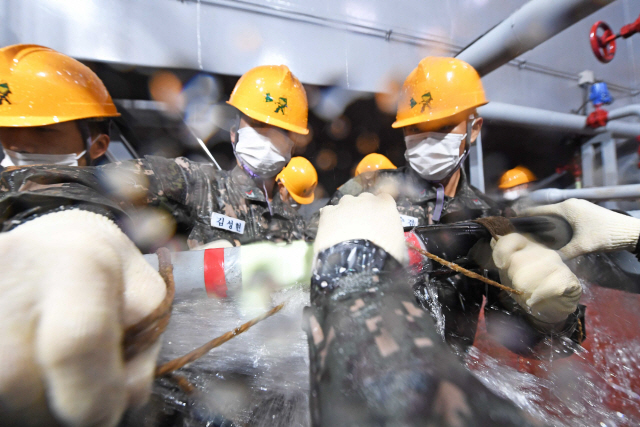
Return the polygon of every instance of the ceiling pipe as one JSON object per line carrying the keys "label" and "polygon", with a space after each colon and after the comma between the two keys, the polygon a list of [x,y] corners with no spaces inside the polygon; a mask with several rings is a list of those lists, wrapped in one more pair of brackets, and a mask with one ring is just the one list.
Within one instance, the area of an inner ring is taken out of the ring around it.
{"label": "ceiling pipe", "polygon": [[467,62],[475,68],[481,76],[485,75],[542,43],[567,28],[615,0],[531,0],[511,15],[461,51],[456,57]]}
{"label": "ceiling pipe", "polygon": [[593,129],[586,126],[586,116],[556,112],[540,109],[496,102],[492,102],[479,108],[477,113],[485,119],[495,123],[540,129],[555,130],[588,135],[611,132],[614,137],[625,138],[634,138],[640,135],[640,123],[635,123],[619,121],[609,121],[606,126]]}
{"label": "ceiling pipe", "polygon": [[608,120],[614,120],[625,117],[631,116],[635,116],[640,117],[640,104],[631,104],[608,112]]}
{"label": "ceiling pipe", "polygon": [[635,184],[631,185],[624,185],[576,189],[543,189],[534,191],[528,194],[527,199],[535,204],[549,204],[558,203],[571,198],[577,198],[597,201],[623,199],[640,199],[640,184]]}

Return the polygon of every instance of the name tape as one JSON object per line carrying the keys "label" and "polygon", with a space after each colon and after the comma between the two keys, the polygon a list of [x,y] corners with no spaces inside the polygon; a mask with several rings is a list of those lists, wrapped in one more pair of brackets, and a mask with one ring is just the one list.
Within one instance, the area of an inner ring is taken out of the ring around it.
{"label": "name tape", "polygon": [[211,226],[221,229],[229,231],[240,234],[244,233],[245,226],[245,222],[241,220],[223,215],[218,213],[212,213],[211,222]]}
{"label": "name tape", "polygon": [[410,216],[402,215],[400,215],[403,227],[413,227],[418,226],[419,221],[418,218]]}

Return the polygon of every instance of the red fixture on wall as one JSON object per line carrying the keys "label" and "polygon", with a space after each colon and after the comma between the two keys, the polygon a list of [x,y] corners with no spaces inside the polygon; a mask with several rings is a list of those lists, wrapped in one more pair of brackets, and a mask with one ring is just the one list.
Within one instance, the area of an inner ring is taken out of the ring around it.
{"label": "red fixture on wall", "polygon": [[640,31],[640,16],[633,23],[625,25],[622,27],[619,34],[614,34],[609,25],[602,21],[597,21],[591,28],[589,37],[592,50],[597,59],[601,62],[608,63],[614,58],[616,50],[616,39],[621,37],[623,38],[627,38]]}

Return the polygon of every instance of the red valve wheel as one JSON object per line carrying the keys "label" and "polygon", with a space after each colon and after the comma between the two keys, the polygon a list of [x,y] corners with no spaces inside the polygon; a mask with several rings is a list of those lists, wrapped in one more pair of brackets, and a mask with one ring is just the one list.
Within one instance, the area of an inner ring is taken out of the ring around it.
{"label": "red valve wheel", "polygon": [[[606,23],[602,21],[597,21],[592,27],[590,31],[590,42],[593,53],[600,62],[607,63],[613,59],[616,51],[616,44],[615,40],[617,37]],[[602,34],[598,36],[598,30],[603,30]]]}

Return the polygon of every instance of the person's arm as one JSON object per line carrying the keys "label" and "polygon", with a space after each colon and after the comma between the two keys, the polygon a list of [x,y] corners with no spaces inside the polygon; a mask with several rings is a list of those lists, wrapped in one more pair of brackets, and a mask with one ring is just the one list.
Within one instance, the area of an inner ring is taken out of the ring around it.
{"label": "person's arm", "polygon": [[578,279],[563,262],[556,252],[517,233],[512,233],[501,237],[494,243],[492,257],[495,265],[498,269],[501,283],[522,293],[521,295],[492,288],[488,294],[485,311],[488,330],[504,345],[516,353],[539,358],[572,354],[576,346],[566,344],[572,341],[580,345],[586,336],[584,321],[584,306],[578,306],[582,289]]}
{"label": "person's arm", "polygon": [[316,260],[312,277],[311,304],[305,315],[310,354],[311,384],[310,400],[312,424],[318,426],[385,425],[491,426],[530,425],[523,413],[510,402],[492,393],[460,363],[440,337],[430,316],[416,305],[412,290],[400,266],[406,264],[407,254],[400,217],[392,197],[363,194],[357,198],[345,196],[338,205],[323,208],[315,246]]}
{"label": "person's arm", "polygon": [[132,206],[125,201],[118,202],[112,199],[104,189],[103,184],[97,174],[98,168],[92,167],[83,168],[67,166],[43,166],[35,166],[8,168],[0,173],[0,220],[3,232],[11,230],[22,224],[49,213],[75,209],[93,212],[104,216],[120,224],[127,220]]}
{"label": "person's arm", "polygon": [[556,359],[573,355],[587,337],[587,327],[585,319],[585,306],[578,304],[577,309],[567,317],[565,321],[550,324],[538,321],[522,307],[515,302],[507,292],[498,290],[489,289],[486,303],[484,307],[484,315],[488,333],[499,343],[518,355],[536,359]]}
{"label": "person's arm", "polygon": [[143,204],[155,206],[164,206],[173,210],[183,211],[175,214],[184,216],[210,214],[215,203],[213,187],[216,183],[215,175],[216,171],[209,164],[193,162],[185,158],[167,158],[156,156],[145,156],[144,158],[125,162],[112,163],[99,168],[99,175],[110,195],[118,200],[125,200],[135,204]]}
{"label": "person's arm", "polygon": [[133,354],[125,353],[123,346],[125,331],[156,309],[166,297],[166,287],[160,275],[150,267],[134,245],[113,222],[101,215],[79,210],[68,210],[38,217],[0,236],[0,323],[0,398],[0,417],[5,425],[54,425],[53,420],[62,425],[76,425],[115,426],[127,406],[143,403],[149,395],[160,345],[157,337]]}
{"label": "person's arm", "polygon": [[153,156],[148,156],[142,159],[112,163],[98,167],[83,167],[35,166],[7,170],[0,174],[0,219],[4,232],[42,215],[52,212],[74,209],[86,210],[103,215],[113,220],[143,249],[158,247],[166,241],[176,229],[187,233],[200,221],[205,227],[209,226],[211,212],[216,211],[216,172],[207,164],[195,163],[183,158],[169,159]]}
{"label": "person's arm", "polygon": [[640,233],[640,219],[614,212],[584,200],[570,199],[561,203],[530,208],[524,210],[522,216],[545,215],[557,215],[569,222],[573,230],[573,238],[567,245],[559,250],[564,259],[569,259],[590,253],[625,250],[638,254],[638,248]]}

